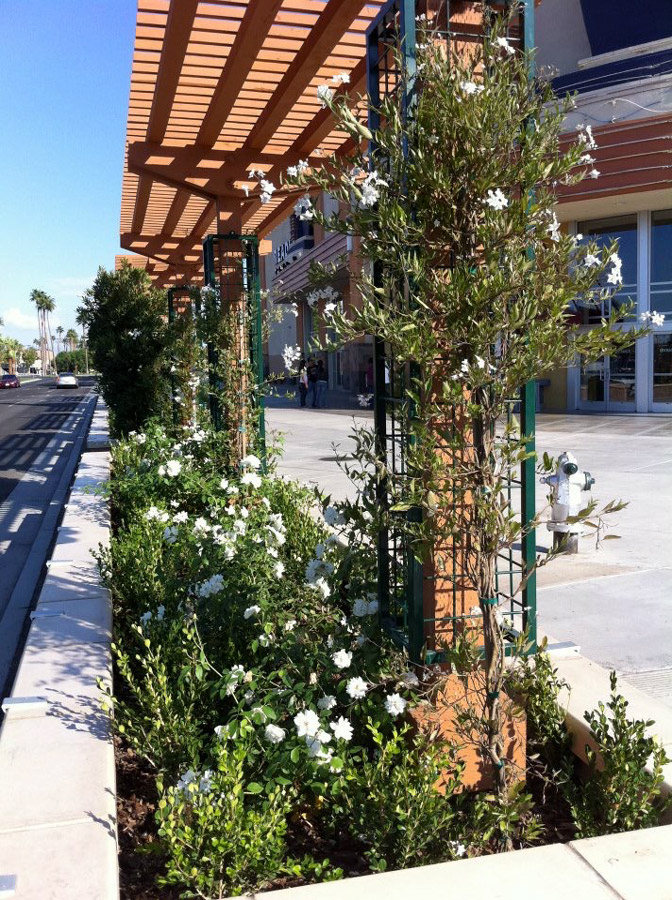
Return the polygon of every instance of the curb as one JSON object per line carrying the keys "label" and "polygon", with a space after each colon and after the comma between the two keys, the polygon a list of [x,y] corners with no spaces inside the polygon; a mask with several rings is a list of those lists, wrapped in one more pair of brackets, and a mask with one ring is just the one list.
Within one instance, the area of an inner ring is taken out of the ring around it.
{"label": "curb", "polygon": [[[90,485],[109,479],[109,455],[98,452],[82,455],[37,604],[10,697],[2,703],[6,714],[0,733],[0,895],[25,900],[112,900],[119,897],[117,856],[115,763],[112,737],[107,716],[101,710],[98,680],[111,684],[111,598],[101,584],[91,551],[109,540],[109,513],[104,500],[90,493]],[[106,412],[100,401],[92,418],[99,432],[105,426]]]}

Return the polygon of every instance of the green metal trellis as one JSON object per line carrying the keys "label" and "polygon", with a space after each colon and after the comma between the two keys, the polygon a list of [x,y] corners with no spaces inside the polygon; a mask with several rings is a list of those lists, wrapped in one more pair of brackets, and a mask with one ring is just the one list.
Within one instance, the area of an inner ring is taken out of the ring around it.
{"label": "green metal trellis", "polygon": [[[264,379],[262,316],[259,261],[259,243],[256,235],[230,233],[210,235],[203,241],[203,252],[205,285],[214,289],[215,310],[221,314],[232,308],[237,310],[237,325],[240,334],[245,334],[245,355],[239,351],[236,362],[238,366],[249,365],[253,383],[249,385],[248,396],[238,398],[241,405],[249,402],[254,412],[255,434],[249,435],[256,450],[265,458],[265,422],[263,396],[260,389]],[[216,429],[227,429],[231,424],[226,421],[218,397],[217,369],[219,360],[219,349],[212,341],[208,341],[207,347],[210,376],[210,410],[213,423]]]}
{"label": "green metal trellis", "polygon": [[[184,284],[167,289],[168,319],[169,325],[173,325],[180,316],[190,316],[194,321],[200,313],[200,293],[196,286]],[[173,425],[179,425],[179,412],[176,395],[177,387],[177,380],[175,371],[181,361],[173,357],[171,360],[172,364],[171,379],[171,398]]]}
{"label": "green metal trellis", "polygon": [[[460,610],[460,594],[464,591],[465,573],[461,569],[458,552],[452,551],[452,570],[446,574],[452,586],[452,615],[437,618],[425,614],[423,593],[427,574],[409,545],[408,528],[389,526],[378,531],[378,598],[382,624],[397,642],[406,647],[414,663],[440,661],[441,653],[425,649],[428,630],[440,635],[443,630],[454,641],[461,620],[467,618]],[[409,115],[414,101],[416,73],[416,16],[426,13],[428,4],[422,0],[389,0],[367,30],[367,87],[370,100],[369,127],[373,132],[380,127],[379,105],[385,96],[402,90],[402,109]],[[525,531],[519,548],[503,548],[496,571],[498,596],[507,598],[504,613],[513,623],[509,631],[510,644],[522,632],[528,633],[528,652],[536,652],[536,550],[534,530],[526,530],[535,513],[535,460],[529,457],[517,471],[510,472],[506,488],[509,502],[515,506],[515,492],[519,494],[520,517]],[[394,476],[409,477],[408,455],[413,409],[406,389],[414,375],[409,366],[400,366],[382,339],[374,335],[374,415],[377,455]],[[517,421],[520,435],[526,436],[527,452],[534,452],[536,387],[529,382],[508,405],[509,422]],[[472,25],[452,19],[454,10],[464,11],[468,3],[443,0],[438,9],[438,32],[443,40],[467,43],[483,39]],[[526,49],[534,44],[534,0],[522,0],[519,32],[509,38]],[[377,483],[377,499],[381,508],[389,508],[388,488],[383,478]],[[422,510],[414,509],[398,514],[411,522],[421,522]],[[374,280],[382,284],[382,273],[374,268]],[[504,9],[506,5],[491,3],[494,8]]]}

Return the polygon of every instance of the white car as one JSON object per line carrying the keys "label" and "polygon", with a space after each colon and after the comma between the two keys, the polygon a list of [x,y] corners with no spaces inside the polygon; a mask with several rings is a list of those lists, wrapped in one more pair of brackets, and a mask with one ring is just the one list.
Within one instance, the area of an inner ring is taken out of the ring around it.
{"label": "white car", "polygon": [[57,374],[56,385],[57,388],[79,388],[79,383],[77,377],[71,373],[66,372]]}

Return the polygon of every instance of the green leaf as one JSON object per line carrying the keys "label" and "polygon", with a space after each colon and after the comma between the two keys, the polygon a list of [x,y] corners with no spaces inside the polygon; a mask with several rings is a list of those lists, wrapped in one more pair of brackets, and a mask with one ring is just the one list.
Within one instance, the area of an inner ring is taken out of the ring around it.
{"label": "green leaf", "polygon": [[263,786],[256,782],[252,782],[247,785],[246,789],[247,793],[254,794],[259,794],[263,792]]}

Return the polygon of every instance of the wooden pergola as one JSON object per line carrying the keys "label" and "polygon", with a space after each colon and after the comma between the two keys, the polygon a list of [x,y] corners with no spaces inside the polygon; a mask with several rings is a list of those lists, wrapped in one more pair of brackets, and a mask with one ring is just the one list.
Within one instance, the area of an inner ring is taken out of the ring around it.
{"label": "wooden pergola", "polygon": [[[349,148],[348,134],[335,129],[332,117],[317,98],[317,86],[328,83],[337,91],[344,89],[331,81],[341,73],[349,75],[348,92],[363,93],[366,85],[365,32],[385,0],[139,0],[128,113],[126,155],[121,214],[121,245],[132,254],[148,259],[147,268],[158,285],[169,286],[199,279],[202,268],[201,242],[208,233],[254,232],[262,239],[288,215],[297,198],[280,189],[281,172],[302,159],[315,164]],[[253,168],[277,187],[269,202],[261,204],[258,178],[248,177]]]}

